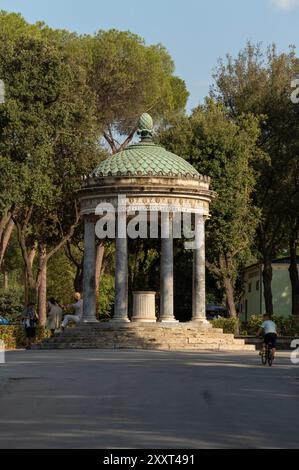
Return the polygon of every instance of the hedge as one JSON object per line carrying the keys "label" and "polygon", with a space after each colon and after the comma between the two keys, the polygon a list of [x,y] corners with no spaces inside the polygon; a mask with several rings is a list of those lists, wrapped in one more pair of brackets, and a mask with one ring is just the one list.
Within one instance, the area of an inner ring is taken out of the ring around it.
{"label": "hedge", "polygon": [[[0,341],[4,341],[6,349],[21,349],[25,347],[26,343],[24,328],[21,326],[0,326]],[[36,342],[40,342],[49,337],[50,333],[43,328],[39,327],[37,330]]]}
{"label": "hedge", "polygon": [[[247,323],[244,322],[240,323],[238,319],[234,318],[222,318],[211,322],[214,328],[219,328],[223,329],[224,333],[228,333],[233,334],[237,331],[237,326],[239,326],[240,335],[244,336],[248,336],[255,335],[263,322],[263,316],[254,315],[250,317]],[[299,336],[299,318],[292,316],[288,317],[278,316],[274,316],[273,319],[277,325],[278,333],[280,336],[295,337]]]}
{"label": "hedge", "polygon": [[221,319],[213,320],[211,322],[212,326],[215,328],[223,329],[224,333],[229,334],[235,334],[237,330],[238,324],[239,324],[238,319],[234,318],[219,318]]}

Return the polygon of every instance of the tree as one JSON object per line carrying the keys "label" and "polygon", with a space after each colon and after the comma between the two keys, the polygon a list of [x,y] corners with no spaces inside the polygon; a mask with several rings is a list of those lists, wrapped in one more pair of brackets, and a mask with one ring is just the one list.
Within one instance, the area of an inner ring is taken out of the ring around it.
{"label": "tree", "polygon": [[[87,37],[86,41],[92,56],[92,72],[90,78],[90,84],[96,95],[98,121],[103,131],[103,135],[113,153],[123,149],[131,142],[137,129],[136,124],[140,115],[145,112],[150,112],[155,119],[160,120],[184,112],[187,101],[188,95],[184,81],[174,75],[174,63],[167,51],[162,45],[147,46],[142,38],[129,32],[122,32],[115,30],[99,31],[95,38]],[[122,143],[117,140],[123,136],[127,136]]]}
{"label": "tree", "polygon": [[[6,82],[7,100],[0,112],[0,165],[5,177],[1,181],[0,216],[0,239],[4,248],[10,230],[15,223],[26,271],[28,297],[38,297],[41,324],[45,323],[46,272],[48,263],[61,249],[71,245],[75,233],[75,246],[82,246],[82,228],[75,203],[76,191],[82,185],[82,180],[108,153],[99,145],[103,136],[113,152],[123,149],[132,140],[138,116],[148,109],[159,121],[176,113],[183,113],[188,95],[184,82],[174,75],[174,63],[163,46],[146,46],[143,40],[136,35],[114,31],[100,32],[94,37],[88,36],[79,37],[66,31],[54,30],[41,23],[30,25],[18,15],[1,12],[0,17],[0,75]],[[82,273],[82,255],[73,257],[76,262],[78,286]],[[104,248],[99,248],[99,269]],[[123,144],[117,144],[117,139],[127,135]],[[4,252],[1,247],[0,260]]]}
{"label": "tree", "polygon": [[[19,194],[17,182],[17,175],[11,161],[5,154],[6,148],[0,144],[0,170],[1,174],[0,189],[0,269],[4,261],[4,257],[14,228],[14,224],[12,218],[12,207],[19,198]],[[11,14],[1,11],[0,14],[0,57],[2,58],[10,51],[11,45],[11,41],[16,39],[26,32],[30,34],[36,27],[27,24],[23,18],[17,14]],[[3,103],[0,107],[1,112],[0,119],[0,134],[5,121],[5,113]],[[2,61],[0,58],[0,76],[6,87],[7,83],[6,79],[7,75],[2,66]]]}
{"label": "tree", "polygon": [[[13,219],[17,227],[19,240],[26,269],[31,295],[38,293],[49,259],[56,253],[70,240],[79,221],[78,211],[75,204],[76,191],[81,186],[83,177],[92,170],[103,154],[97,143],[99,130],[96,123],[94,96],[88,85],[88,66],[85,62],[84,50],[80,39],[71,35],[51,32],[42,25],[37,25],[34,29],[30,28],[30,32],[24,31],[19,36],[9,35],[0,53],[0,70],[7,84],[7,101],[0,114],[0,152],[4,154],[12,167],[17,180],[18,198],[13,195]],[[38,247],[39,258],[38,269],[34,272],[30,255],[34,246]],[[44,306],[40,316],[41,323],[45,324],[45,311]],[[45,298],[41,303],[45,306]]]}
{"label": "tree", "polygon": [[195,109],[191,117],[180,120],[178,124],[161,133],[161,142],[172,151],[188,159],[202,174],[210,176],[212,187],[218,195],[211,207],[211,219],[207,224],[207,268],[218,280],[225,291],[231,317],[237,317],[235,293],[235,288],[240,266],[244,265],[250,254],[259,214],[252,202],[251,196],[255,186],[255,175],[250,164],[256,157],[256,143],[259,135],[258,122],[253,116],[243,116],[237,124],[228,117],[223,106],[209,99],[204,106]]}
{"label": "tree", "polygon": [[260,131],[259,146],[266,158],[254,161],[254,168],[258,175],[256,190],[253,196],[254,202],[261,211],[261,217],[257,232],[257,245],[263,265],[264,294],[267,313],[273,314],[272,284],[272,262],[288,236],[290,200],[294,200],[298,188],[289,184],[292,179],[289,172],[293,173],[293,164],[298,158],[297,153],[292,152],[292,142],[298,141],[298,112],[290,98],[292,90],[291,83],[298,70],[298,64],[293,47],[288,53],[278,54],[274,45],[268,48],[266,54],[262,51],[261,46],[248,43],[245,49],[240,52],[236,60],[227,55],[227,61],[220,61],[215,77],[216,84],[211,94],[220,102],[223,103],[232,118],[238,122],[243,113],[251,113],[260,118]]}

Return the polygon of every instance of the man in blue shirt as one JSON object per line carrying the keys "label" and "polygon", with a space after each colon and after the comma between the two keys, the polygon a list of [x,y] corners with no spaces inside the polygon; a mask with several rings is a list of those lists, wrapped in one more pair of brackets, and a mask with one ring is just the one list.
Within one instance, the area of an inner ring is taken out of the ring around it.
{"label": "man in blue shirt", "polygon": [[[258,336],[264,335],[264,339],[263,350],[264,350],[266,345],[271,344],[272,344],[273,348],[272,350],[273,354],[273,358],[274,358],[276,353],[277,331],[276,323],[275,323],[270,315],[266,314],[263,318],[264,319],[263,323],[257,333]],[[259,354],[262,354],[262,350],[261,353]]]}

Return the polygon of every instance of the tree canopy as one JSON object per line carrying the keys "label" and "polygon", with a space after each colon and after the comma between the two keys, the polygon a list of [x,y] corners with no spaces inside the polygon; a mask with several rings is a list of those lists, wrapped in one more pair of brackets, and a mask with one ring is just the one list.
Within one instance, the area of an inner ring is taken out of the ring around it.
{"label": "tree canopy", "polygon": [[[243,113],[251,113],[260,119],[260,130],[259,147],[263,153],[263,158],[257,159],[254,163],[254,168],[258,175],[256,189],[254,193],[254,202],[261,211],[261,217],[257,232],[257,244],[264,267],[263,276],[264,280],[266,309],[268,313],[273,314],[273,306],[271,285],[272,277],[272,261],[285,243],[286,238],[290,237],[290,241],[298,238],[298,221],[291,216],[293,223],[289,223],[290,216],[298,199],[298,106],[291,102],[292,81],[298,74],[299,63],[293,47],[286,53],[279,54],[274,45],[263,51],[261,45],[255,45],[248,43],[235,60],[229,55],[225,61],[220,61],[214,78],[216,83],[211,94],[224,105],[230,117],[238,122]],[[299,315],[299,295],[296,310]],[[290,250],[296,253],[293,246]],[[295,291],[297,286],[292,286]]]}
{"label": "tree canopy", "polygon": [[258,150],[256,145],[259,135],[258,120],[250,115],[244,115],[237,125],[228,115],[223,106],[208,98],[205,105],[195,109],[190,117],[181,119],[174,126],[161,133],[161,142],[173,151],[189,160],[200,173],[211,177],[212,188],[217,192],[217,196],[211,207],[211,219],[207,225],[207,254],[208,258],[207,267],[217,278],[221,286],[225,288],[227,299],[232,316],[236,316],[234,293],[239,269],[250,259],[254,236],[260,213],[254,205],[251,197],[256,184],[255,173],[250,165],[257,158]]}

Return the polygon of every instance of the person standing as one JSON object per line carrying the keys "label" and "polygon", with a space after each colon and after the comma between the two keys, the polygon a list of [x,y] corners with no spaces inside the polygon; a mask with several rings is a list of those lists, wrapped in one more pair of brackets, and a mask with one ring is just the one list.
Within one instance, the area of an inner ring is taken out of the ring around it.
{"label": "person standing", "polygon": [[26,349],[31,349],[33,340],[36,338],[36,325],[38,322],[38,316],[35,310],[35,305],[31,303],[29,304],[28,304],[23,313],[23,315],[22,322],[25,329],[26,339]]}
{"label": "person standing", "polygon": [[74,313],[73,315],[66,315],[61,326],[63,332],[70,322],[73,322],[77,324],[81,323],[83,319],[83,300],[80,293],[76,293],[75,296],[75,303],[70,305],[65,306],[65,308],[69,309],[73,309]]}
{"label": "person standing", "polygon": [[60,329],[61,323],[62,321],[63,311],[61,307],[57,301],[53,298],[51,298],[48,303],[47,314],[47,319],[46,328],[51,331],[51,337],[54,337],[55,333],[55,331]]}

